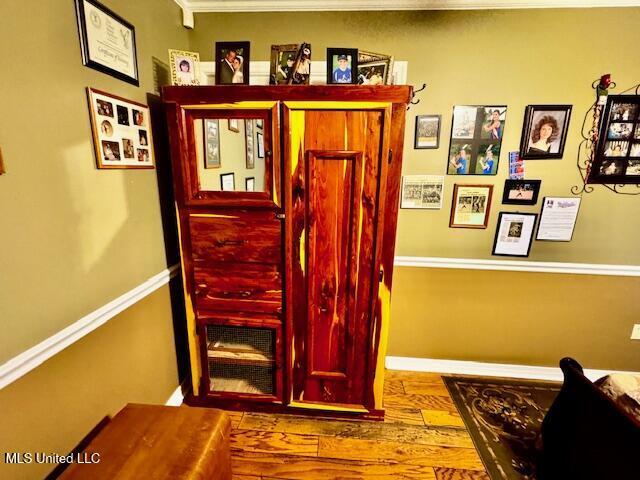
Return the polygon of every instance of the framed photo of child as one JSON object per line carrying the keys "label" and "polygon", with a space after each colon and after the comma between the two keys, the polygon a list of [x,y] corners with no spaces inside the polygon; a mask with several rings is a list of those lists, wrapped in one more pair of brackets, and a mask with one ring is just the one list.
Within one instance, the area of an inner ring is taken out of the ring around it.
{"label": "framed photo of child", "polygon": [[357,84],[358,60],[358,50],[346,48],[327,48],[327,84]]}
{"label": "framed photo of child", "polygon": [[171,81],[172,85],[200,85],[199,58],[199,54],[195,52],[190,52],[186,51],[169,49],[170,64],[171,72]]}
{"label": "framed photo of child", "polygon": [[572,106],[568,105],[530,105],[526,107],[520,149],[520,158],[525,160],[534,159],[561,159],[564,153]]}

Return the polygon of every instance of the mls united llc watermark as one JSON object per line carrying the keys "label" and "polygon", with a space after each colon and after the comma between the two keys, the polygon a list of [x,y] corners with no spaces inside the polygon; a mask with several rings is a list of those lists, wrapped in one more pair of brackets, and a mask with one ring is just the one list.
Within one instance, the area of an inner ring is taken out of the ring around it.
{"label": "mls united llc watermark", "polygon": [[55,453],[33,452],[5,452],[3,455],[4,462],[7,464],[29,464],[33,463],[40,464],[70,464],[74,463],[81,464],[95,464],[100,462],[100,453],[83,452],[73,453],[66,455],[62,455]]}

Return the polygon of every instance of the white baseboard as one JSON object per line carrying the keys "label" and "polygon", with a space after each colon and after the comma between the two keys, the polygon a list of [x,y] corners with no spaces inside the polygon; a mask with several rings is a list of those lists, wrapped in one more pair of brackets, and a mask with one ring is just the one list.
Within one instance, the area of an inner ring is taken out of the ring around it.
{"label": "white baseboard", "polygon": [[166,406],[178,406],[182,405],[184,399],[184,395],[180,384],[165,403]]}
{"label": "white baseboard", "polygon": [[524,261],[460,258],[424,257],[396,256],[394,260],[394,266],[403,267],[435,268],[481,270],[513,271],[570,274],[602,275],[609,276],[640,276],[640,265],[620,265],[550,262]]}
{"label": "white baseboard", "polygon": [[[448,374],[455,374],[502,377],[540,380],[563,381],[563,374],[559,367],[549,367],[490,363],[466,361],[387,356],[385,364],[387,369]],[[612,373],[629,373],[635,375],[640,373],[608,370],[584,369],[584,375],[592,381]]]}
{"label": "white baseboard", "polygon": [[28,373],[59,352],[93,331],[126,309],[152,293],[165,284],[179,272],[179,265],[177,264],[164,270],[126,293],[106,304],[53,335],[9,360],[0,366],[0,390]]}

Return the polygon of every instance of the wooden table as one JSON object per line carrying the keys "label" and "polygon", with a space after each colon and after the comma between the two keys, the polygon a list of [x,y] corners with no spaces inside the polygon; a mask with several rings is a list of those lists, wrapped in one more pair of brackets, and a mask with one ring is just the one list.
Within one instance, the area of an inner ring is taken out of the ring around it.
{"label": "wooden table", "polygon": [[229,443],[231,424],[228,415],[219,410],[183,406],[171,407],[151,405],[129,404],[121,410],[91,442],[80,456],[83,461],[91,462],[92,454],[96,453],[100,455],[99,463],[72,463],[59,478],[67,480],[74,479],[116,479],[120,480],[129,479],[188,479],[231,480],[230,450]]}

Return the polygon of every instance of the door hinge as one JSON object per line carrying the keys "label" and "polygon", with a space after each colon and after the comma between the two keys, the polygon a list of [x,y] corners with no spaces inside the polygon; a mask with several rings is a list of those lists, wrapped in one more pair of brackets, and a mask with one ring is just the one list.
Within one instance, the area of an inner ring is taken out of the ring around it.
{"label": "door hinge", "polygon": [[382,282],[384,277],[384,271],[385,270],[381,269],[379,271],[379,282]]}
{"label": "door hinge", "polygon": [[389,148],[388,155],[388,163],[390,164],[392,163],[393,155],[393,151],[390,149]]}

